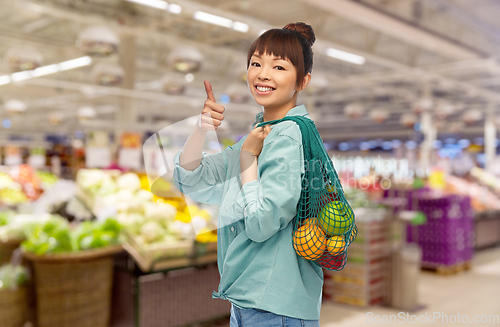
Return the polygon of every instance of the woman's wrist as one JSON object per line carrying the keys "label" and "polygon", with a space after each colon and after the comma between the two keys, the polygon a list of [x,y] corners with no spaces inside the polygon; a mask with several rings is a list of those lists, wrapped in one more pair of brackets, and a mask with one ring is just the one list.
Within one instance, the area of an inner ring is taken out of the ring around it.
{"label": "woman's wrist", "polygon": [[195,130],[198,132],[202,132],[206,134],[209,131],[204,129],[201,126],[201,117],[200,117],[197,122],[196,125]]}
{"label": "woman's wrist", "polygon": [[240,154],[240,163],[241,177],[241,181],[242,187],[247,183],[257,179],[258,166],[257,161],[258,163],[257,157],[252,153],[248,151],[242,151]]}

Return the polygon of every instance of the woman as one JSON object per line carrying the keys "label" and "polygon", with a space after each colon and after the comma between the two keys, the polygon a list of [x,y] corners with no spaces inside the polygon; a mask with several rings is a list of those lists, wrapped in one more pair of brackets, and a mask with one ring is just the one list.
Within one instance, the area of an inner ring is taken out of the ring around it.
{"label": "woman", "polygon": [[322,269],[312,261],[304,260],[297,255],[292,245],[293,219],[297,214],[297,206],[301,191],[301,177],[304,172],[301,131],[294,121],[287,121],[258,128],[257,123],[280,119],[286,116],[299,115],[310,118],[304,105],[297,105],[297,95],[310,83],[313,60],[312,45],[315,39],[312,27],[303,23],[291,23],[280,29],[271,29],[262,34],[249,49],[247,60],[247,79],[250,92],[263,111],[257,114],[251,132],[234,145],[217,154],[211,155],[202,152],[206,131],[218,128],[224,119],[224,107],[216,103],[210,84],[205,80],[207,97],[198,125],[188,139],[184,147],[174,158],[175,167],[174,176],[176,187],[197,201],[220,205],[218,221],[218,265],[221,278],[218,291],[213,293],[213,298],[228,299],[231,303],[231,326],[319,326],[323,279]]}

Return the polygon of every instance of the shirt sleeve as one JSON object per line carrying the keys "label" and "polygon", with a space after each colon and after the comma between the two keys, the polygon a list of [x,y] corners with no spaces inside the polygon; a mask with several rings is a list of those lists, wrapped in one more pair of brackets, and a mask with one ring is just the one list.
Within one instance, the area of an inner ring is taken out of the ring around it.
{"label": "shirt sleeve", "polygon": [[258,167],[260,174],[260,179],[246,183],[240,190],[236,197],[233,209],[235,219],[244,219],[247,235],[252,241],[259,242],[265,241],[287,226],[296,215],[301,192],[301,183],[303,160],[302,145],[296,140],[289,136],[279,134],[274,141],[263,148],[258,160]]}
{"label": "shirt sleeve", "polygon": [[173,174],[175,185],[181,192],[189,196],[195,201],[210,204],[221,204],[222,197],[224,189],[224,182],[226,181],[227,167],[227,149],[214,154],[202,153],[202,159],[200,164],[195,170],[189,171],[179,165],[181,149],[174,157],[174,170]]}

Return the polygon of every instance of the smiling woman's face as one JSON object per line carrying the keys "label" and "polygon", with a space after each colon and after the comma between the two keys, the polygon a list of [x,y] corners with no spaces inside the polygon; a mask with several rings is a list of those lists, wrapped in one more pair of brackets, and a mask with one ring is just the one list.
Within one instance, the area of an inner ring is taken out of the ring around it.
{"label": "smiling woman's face", "polygon": [[254,53],[251,58],[249,67],[247,73],[247,82],[252,95],[257,103],[265,108],[282,108],[286,106],[292,108],[295,106],[296,99],[295,94],[298,89],[296,85],[297,72],[295,66],[289,61],[265,53],[263,54]]}

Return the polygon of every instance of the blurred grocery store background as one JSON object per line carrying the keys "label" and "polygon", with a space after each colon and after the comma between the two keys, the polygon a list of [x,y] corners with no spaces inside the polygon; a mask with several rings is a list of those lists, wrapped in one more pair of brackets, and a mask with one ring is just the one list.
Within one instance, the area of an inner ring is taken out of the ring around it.
{"label": "blurred grocery store background", "polygon": [[171,175],[172,159],[189,137],[206,98],[203,81],[210,80],[217,101],[226,107],[224,122],[216,132],[209,132],[204,151],[212,154],[232,145],[249,132],[256,114],[262,110],[253,100],[246,84],[246,51],[264,30],[302,21],[312,25],[317,36],[311,84],[299,96],[299,104],[305,104],[320,133],[355,212],[359,236],[348,248],[348,263],[342,271],[325,271],[321,326],[365,326],[376,322],[388,327],[410,322],[417,326],[430,322],[421,318],[430,315],[437,327],[466,322],[475,326],[500,326],[500,170],[498,129],[500,125],[500,2],[492,0],[190,0],[163,1],[159,0],[0,0],[0,263],[0,327],[39,326],[229,326],[229,303],[210,297],[218,284],[216,233],[218,206],[194,202],[175,189]]}

